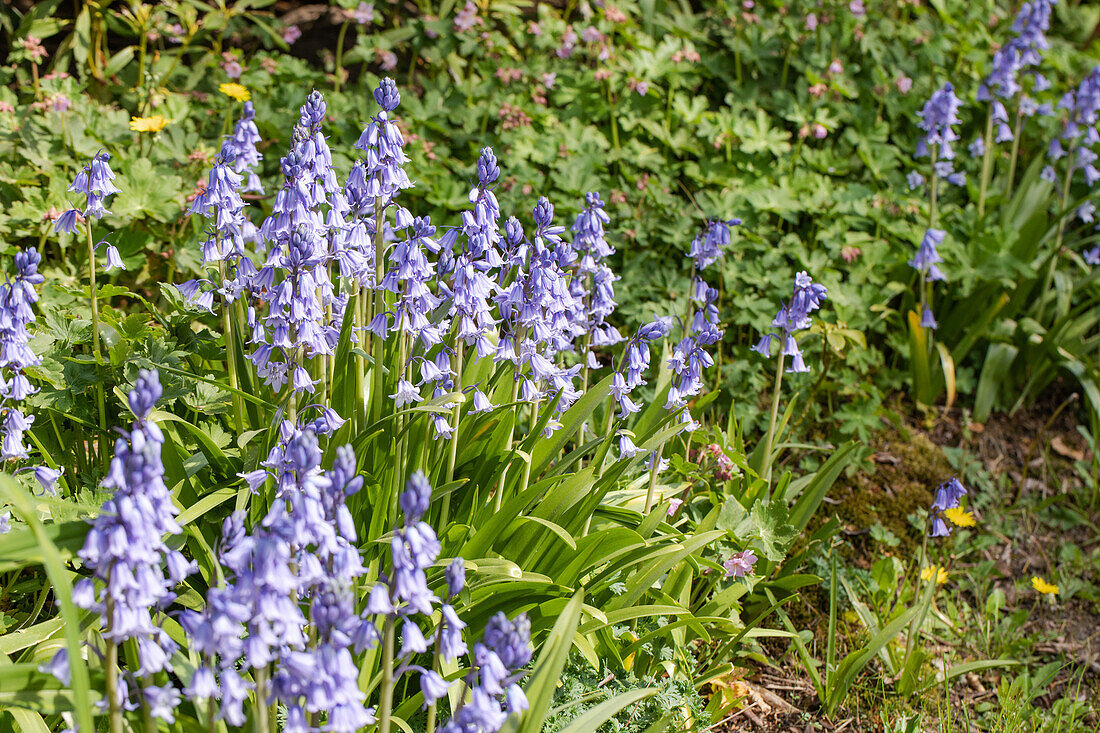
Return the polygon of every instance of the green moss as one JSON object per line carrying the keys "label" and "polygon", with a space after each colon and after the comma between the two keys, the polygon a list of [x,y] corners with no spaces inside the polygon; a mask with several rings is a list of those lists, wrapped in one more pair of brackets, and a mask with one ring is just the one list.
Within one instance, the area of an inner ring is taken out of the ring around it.
{"label": "green moss", "polygon": [[954,473],[943,451],[923,434],[904,431],[891,431],[881,434],[874,442],[874,452],[861,471],[850,478],[842,479],[831,493],[839,503],[833,508],[841,523],[841,529],[849,538],[849,547],[842,550],[853,559],[872,560],[889,548],[874,540],[869,532],[878,524],[898,538],[899,544],[892,552],[903,556],[917,551],[921,543],[921,533],[911,525],[908,517],[931,505],[935,488]]}

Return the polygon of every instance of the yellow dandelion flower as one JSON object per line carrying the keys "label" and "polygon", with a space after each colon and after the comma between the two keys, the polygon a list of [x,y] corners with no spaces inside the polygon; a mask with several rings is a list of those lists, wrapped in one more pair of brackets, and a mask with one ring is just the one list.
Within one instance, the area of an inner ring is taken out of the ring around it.
{"label": "yellow dandelion flower", "polygon": [[1059,594],[1059,587],[1049,583],[1041,577],[1033,576],[1031,580],[1031,584],[1036,591],[1041,594],[1046,595]]}
{"label": "yellow dandelion flower", "polygon": [[148,117],[132,117],[129,124],[130,130],[138,132],[158,132],[163,129],[169,124],[170,120],[161,115],[155,115]]}
{"label": "yellow dandelion flower", "polygon": [[251,95],[248,89],[242,85],[237,83],[222,83],[219,87],[219,91],[233,99],[240,102],[244,102],[249,100]]}
{"label": "yellow dandelion flower", "polygon": [[963,527],[971,527],[977,524],[973,514],[960,507],[954,507],[944,510],[943,515],[956,526]]}
{"label": "yellow dandelion flower", "polygon": [[948,579],[948,571],[944,568],[933,565],[931,566],[927,566],[921,570],[921,578],[924,582],[930,580],[933,576],[935,574],[937,585],[942,585]]}

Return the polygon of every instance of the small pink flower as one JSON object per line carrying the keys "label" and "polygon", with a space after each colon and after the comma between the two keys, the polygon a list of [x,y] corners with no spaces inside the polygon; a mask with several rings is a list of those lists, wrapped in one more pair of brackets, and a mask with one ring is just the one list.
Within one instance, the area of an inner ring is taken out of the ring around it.
{"label": "small pink flower", "polygon": [[553,88],[556,82],[556,72],[549,72],[542,74],[542,82],[545,88],[549,90]]}
{"label": "small pink flower", "polygon": [[911,90],[914,80],[904,75],[896,78],[895,84],[898,91],[902,94],[906,94]]}
{"label": "small pink flower", "polygon": [[844,70],[844,67],[839,59],[835,59],[829,64],[828,71],[833,74],[842,74]]}
{"label": "small pink flower", "polygon": [[58,112],[64,112],[72,107],[72,102],[67,96],[59,93],[51,99],[51,110]]}
{"label": "small pink flower", "polygon": [[389,50],[379,50],[377,53],[381,69],[385,71],[391,71],[397,68],[398,59],[395,53]]}
{"label": "small pink flower", "polygon": [[853,246],[845,246],[841,252],[841,257],[849,264],[856,260],[861,254],[860,248]]}
{"label": "small pink flower", "polygon": [[603,34],[594,26],[588,26],[582,31],[581,38],[587,43],[594,43],[599,41],[603,38]]}
{"label": "small pink flower", "polygon": [[611,76],[611,70],[604,68],[599,68],[594,74],[594,78],[597,80],[608,80]]}
{"label": "small pink flower", "polygon": [[726,577],[743,577],[747,574],[751,574],[757,559],[752,550],[747,550],[733,554],[723,565],[726,571]]}
{"label": "small pink flower", "polygon": [[823,83],[818,83],[809,87],[808,91],[812,96],[816,97],[820,97],[824,95],[827,90],[827,86]]}
{"label": "small pink flower", "polygon": [[612,23],[622,23],[627,20],[627,16],[615,6],[605,6],[605,18]]}
{"label": "small pink flower", "polygon": [[478,15],[478,10],[477,6],[472,0],[468,0],[462,9],[456,14],[453,25],[455,30],[461,32],[468,31],[478,24],[483,23],[482,19]]}
{"label": "small pink flower", "polygon": [[809,13],[805,19],[805,26],[806,30],[813,32],[818,26],[818,19],[816,13]]}
{"label": "small pink flower", "polygon": [[186,31],[182,25],[178,23],[175,23],[167,26],[168,38],[171,43],[180,44],[183,42]]}
{"label": "small pink flower", "polygon": [[235,80],[240,78],[243,72],[243,68],[239,62],[234,60],[223,63],[223,69],[229,79]]}
{"label": "small pink flower", "polygon": [[37,37],[28,35],[22,42],[23,48],[28,56],[34,64],[39,64],[46,58],[47,54],[46,50],[41,41]]}
{"label": "small pink flower", "polygon": [[52,205],[44,215],[42,221],[47,222],[56,221],[60,216],[61,212]]}
{"label": "small pink flower", "polygon": [[351,17],[357,24],[365,26],[374,21],[374,7],[373,3],[360,2],[357,8],[351,12]]}
{"label": "small pink flower", "polygon": [[820,123],[815,123],[812,128],[812,132],[813,136],[817,139],[823,139],[827,136],[828,132],[826,128]]}
{"label": "small pink flower", "polygon": [[612,189],[610,197],[610,202],[613,204],[625,204],[627,201],[627,197],[624,191]]}
{"label": "small pink flower", "polygon": [[10,103],[6,101],[0,101],[0,113],[14,113],[14,106]]}
{"label": "small pink flower", "polygon": [[289,25],[283,30],[282,37],[287,44],[292,45],[301,37],[302,32],[297,25]]}
{"label": "small pink flower", "polygon": [[679,508],[683,504],[683,500],[679,498],[674,498],[669,500],[670,506],[667,512],[669,516],[673,515]]}
{"label": "small pink flower", "polygon": [[262,68],[269,74],[273,73],[278,69],[278,64],[276,60],[270,57],[263,57],[260,62]]}
{"label": "small pink flower", "polygon": [[866,15],[866,10],[864,6],[863,0],[852,0],[849,4],[849,10],[855,17],[861,18]]}
{"label": "small pink flower", "polygon": [[542,30],[540,24],[536,22],[530,22],[527,30],[530,35],[538,37],[542,35]]}

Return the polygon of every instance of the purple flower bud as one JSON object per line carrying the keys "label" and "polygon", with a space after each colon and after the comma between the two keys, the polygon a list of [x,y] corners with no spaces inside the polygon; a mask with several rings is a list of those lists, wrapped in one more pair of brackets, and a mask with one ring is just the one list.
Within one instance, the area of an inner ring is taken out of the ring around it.
{"label": "purple flower bud", "polygon": [[379,85],[374,91],[374,97],[378,105],[386,112],[391,112],[396,109],[400,102],[400,95],[395,82],[392,78],[386,77],[380,81]]}
{"label": "purple flower bud", "polygon": [[407,481],[405,490],[401,494],[399,498],[400,507],[405,515],[407,525],[417,522],[426,512],[430,503],[432,488],[426,476],[418,470]]}
{"label": "purple flower bud", "polygon": [[460,556],[453,559],[451,563],[447,566],[445,573],[448,586],[449,597],[453,597],[459,594],[465,586],[465,559]]}

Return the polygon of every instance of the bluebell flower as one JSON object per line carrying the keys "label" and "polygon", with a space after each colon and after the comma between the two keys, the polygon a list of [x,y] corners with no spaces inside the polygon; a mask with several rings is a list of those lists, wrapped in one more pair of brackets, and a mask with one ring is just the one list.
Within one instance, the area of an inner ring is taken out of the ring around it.
{"label": "bluebell flower", "polygon": [[77,213],[86,220],[93,218],[98,219],[109,212],[105,206],[105,201],[108,196],[121,192],[113,183],[115,176],[109,165],[110,154],[100,151],[77,175],[68,190],[84,194],[86,201],[86,206],[82,211],[72,210],[63,213],[55,224],[55,232],[71,232],[75,230],[76,217]]}
{"label": "bluebell flower", "polygon": [[[267,515],[250,533],[245,530],[243,516],[234,514],[225,520],[219,560],[225,569],[226,584],[210,589],[203,612],[186,611],[180,621],[191,640],[192,649],[204,657],[206,664],[185,691],[190,698],[220,697],[219,717],[234,725],[242,725],[249,686],[241,674],[275,663],[270,694],[288,707],[288,718],[309,713],[327,713],[331,730],[353,732],[373,722],[373,712],[364,706],[365,696],[357,685],[358,670],[352,659],[352,649],[360,651],[375,643],[378,635],[371,621],[354,613],[352,595],[347,591],[365,571],[356,544],[356,530],[345,500],[362,488],[363,480],[357,475],[355,455],[348,445],[337,450],[332,469],[321,470],[321,452],[314,434],[285,422],[279,428],[280,439],[262,463],[261,477],[248,477],[250,485],[265,475],[275,482],[275,496]],[[308,615],[301,605],[308,602]]]}
{"label": "bluebell flower", "polygon": [[402,166],[409,161],[404,151],[404,139],[396,124],[390,117],[400,102],[400,95],[393,80],[385,77],[375,90],[374,96],[381,109],[372,119],[354,146],[366,154],[364,161],[366,178],[363,194],[370,199],[381,198],[384,206],[388,206],[400,191],[413,186]]}
{"label": "bluebell flower", "polygon": [[968,493],[966,489],[957,478],[953,477],[937,487],[931,509],[932,521],[931,537],[938,537],[948,536],[951,532],[948,524],[944,521],[943,514],[946,510],[958,507],[960,498]]}
{"label": "bluebell flower", "polygon": [[924,184],[924,178],[918,171],[912,171],[906,176],[907,183],[911,191],[912,190],[917,188]]}
{"label": "bluebell flower", "polygon": [[[1053,138],[1048,147],[1047,156],[1049,160],[1056,161],[1072,153],[1072,168],[1066,171],[1065,175],[1071,178],[1076,170],[1082,170],[1090,187],[1100,178],[1100,171],[1094,164],[1097,156],[1091,149],[1100,139],[1097,129],[1098,116],[1100,112],[1100,65],[1094,67],[1077,88],[1066,93],[1058,106],[1067,113],[1058,138]],[[1040,174],[1044,180],[1055,181],[1057,177],[1053,167],[1048,164]]]}
{"label": "bluebell flower", "polygon": [[397,242],[390,251],[390,259],[393,265],[381,282],[381,287],[398,295],[392,313],[394,321],[393,330],[399,330],[420,339],[428,349],[442,341],[443,336],[438,325],[432,321],[433,312],[440,304],[440,300],[429,287],[435,275],[434,265],[429,261],[425,252],[438,251],[438,243],[433,239],[436,229],[428,217],[416,217],[406,230],[406,238]]}
{"label": "bluebell flower", "polygon": [[449,597],[457,596],[462,591],[465,586],[465,575],[466,571],[464,558],[460,557],[456,557],[447,567],[445,572],[447,582]]}
{"label": "bluebell flower", "polygon": [[571,297],[566,314],[568,325],[559,336],[555,349],[562,352],[572,350],[577,339],[585,339],[586,350],[579,354],[583,363],[593,369],[600,367],[595,352],[595,348],[612,346],[622,341],[622,335],[607,321],[616,308],[614,282],[619,279],[605,262],[615,251],[606,240],[605,227],[610,221],[598,192],[589,192],[585,198],[585,206],[572,225],[574,237],[571,245],[558,247],[557,264],[569,272],[568,289]]}
{"label": "bluebell flower", "polygon": [[23,459],[30,457],[22,437],[34,421],[34,415],[25,415],[19,406],[24,399],[37,391],[26,376],[25,370],[41,364],[41,360],[30,347],[29,326],[37,320],[34,309],[39,297],[35,288],[44,281],[44,277],[38,270],[41,257],[35,248],[16,252],[14,258],[15,272],[13,277],[0,283],[0,460]]}
{"label": "bluebell flower", "polygon": [[724,248],[730,244],[730,230],[732,226],[741,224],[741,220],[737,217],[729,220],[716,219],[707,221],[702,232],[692,241],[690,253],[697,271],[703,270],[722,256]]}
{"label": "bluebell flower", "polygon": [[[175,518],[178,513],[163,480],[164,470],[161,458],[162,432],[148,417],[163,393],[156,371],[142,370],[127,400],[135,419],[131,431],[116,441],[115,454],[102,485],[114,492],[94,521],[79,555],[94,578],[82,578],[74,588],[74,603],[101,616],[103,637],[117,644],[132,639],[137,641],[141,677],[172,669],[169,660],[178,646],[156,623],[154,614],[176,598],[172,590],[198,567],[165,544],[164,535],[179,535],[182,531]],[[152,693],[161,704],[174,699],[164,691]]]}
{"label": "bluebell flower", "polygon": [[959,138],[953,127],[960,122],[958,115],[960,101],[955,95],[953,85],[946,82],[942,87],[933,93],[922,109],[917,113],[920,118],[919,126],[925,133],[918,143],[915,154],[918,158],[930,156],[935,151],[933,164],[936,174],[955,185],[962,185],[965,181],[964,174],[954,172],[951,162],[955,156],[952,143]]}
{"label": "bluebell flower", "polygon": [[644,376],[650,365],[650,342],[665,336],[669,333],[668,323],[659,319],[647,324],[643,324],[627,342],[618,368],[614,374],[609,393],[617,403],[620,410],[620,418],[624,419],[641,408],[629,398],[629,394],[637,387],[646,383]]}
{"label": "bluebell flower", "polygon": [[642,452],[642,449],[638,448],[633,442],[629,433],[625,431],[619,431],[619,441],[620,459],[630,459]]}
{"label": "bluebell flower", "polygon": [[770,356],[772,344],[778,341],[781,345],[780,354],[792,357],[786,372],[809,372],[808,366],[794,336],[795,332],[809,328],[811,324],[810,313],[818,309],[827,296],[827,290],[819,284],[813,283],[812,278],[804,271],[796,274],[793,294],[789,303],[780,307],[771,326],[782,330],[782,335],[765,334],[753,349],[764,356]]}
{"label": "bluebell flower", "polygon": [[1084,252],[1082,256],[1085,262],[1090,265],[1095,266],[1100,265],[1100,246],[1096,246],[1091,249]]}
{"label": "bluebell flower", "polygon": [[68,650],[68,647],[62,647],[51,657],[50,661],[39,666],[38,671],[46,674],[50,674],[67,687],[71,684],[71,669]]}
{"label": "bluebell flower", "polygon": [[929,228],[925,233],[919,246],[916,256],[909,261],[910,266],[919,271],[923,279],[928,282],[943,280],[944,276],[937,264],[944,262],[936,248],[943,243],[946,234],[944,230]]}
{"label": "bluebell flower", "polygon": [[251,100],[243,103],[242,113],[235,125],[232,134],[226,137],[220,152],[222,159],[228,163],[237,174],[243,177],[247,174],[247,180],[241,191],[264,193],[264,189],[256,171],[263,158],[262,154],[258,152],[256,145],[261,139],[255,121],[255,113]]}

